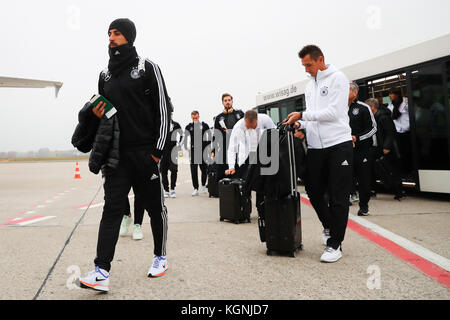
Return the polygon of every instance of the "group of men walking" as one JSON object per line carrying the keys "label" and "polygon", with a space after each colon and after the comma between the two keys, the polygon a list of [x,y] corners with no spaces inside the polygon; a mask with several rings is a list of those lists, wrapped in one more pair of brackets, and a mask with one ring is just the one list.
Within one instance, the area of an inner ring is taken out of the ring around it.
{"label": "group of men walking", "polygon": [[[96,269],[78,280],[80,287],[104,291],[109,291],[110,269],[123,220],[130,219],[128,194],[133,187],[136,206],[142,214],[145,209],[151,218],[151,226],[154,243],[154,257],[147,273],[148,277],[159,277],[165,274],[168,267],[166,253],[168,218],[167,209],[164,203],[164,197],[176,197],[177,159],[182,143],[190,154],[190,165],[194,196],[206,191],[207,175],[207,164],[214,162],[216,166],[217,180],[236,173],[256,151],[261,133],[276,126],[268,115],[258,114],[252,110],[245,112],[233,109],[233,97],[227,93],[222,95],[223,111],[215,117],[213,129],[199,119],[199,112],[195,110],[191,113],[192,122],[187,125],[183,133],[179,124],[172,119],[173,108],[159,67],[154,63],[139,57],[133,44],[137,34],[134,23],[128,19],[116,19],[108,28],[110,61],[107,68],[100,75],[98,92],[107,98],[117,109],[117,113],[109,118],[105,113],[105,104],[101,103],[93,107],[85,127],[81,130],[90,142],[93,151],[101,141],[96,133],[98,126],[111,124],[115,129],[111,139],[119,141],[119,147],[114,156],[107,152],[103,157],[102,172],[104,179],[105,203],[98,233],[97,252],[94,263]],[[342,72],[325,62],[323,52],[316,46],[311,45],[303,48],[299,53],[299,57],[311,79],[305,90],[307,111],[291,113],[285,123],[306,131],[307,157],[306,191],[323,227],[322,239],[326,248],[319,260],[326,262],[335,262],[341,258],[343,242],[347,224],[349,208],[349,196],[353,187],[352,175],[355,170],[360,193],[360,214],[368,214],[368,190],[370,194],[370,179],[366,179],[372,159],[372,138],[380,124],[386,121],[383,113],[373,101],[368,101],[370,107],[356,100],[357,86],[351,84]],[[377,143],[382,146],[384,155],[390,154],[385,150],[391,150],[389,135],[383,134]],[[198,167],[201,172],[201,190],[198,181]],[[168,178],[169,170],[171,174],[170,185]]]}

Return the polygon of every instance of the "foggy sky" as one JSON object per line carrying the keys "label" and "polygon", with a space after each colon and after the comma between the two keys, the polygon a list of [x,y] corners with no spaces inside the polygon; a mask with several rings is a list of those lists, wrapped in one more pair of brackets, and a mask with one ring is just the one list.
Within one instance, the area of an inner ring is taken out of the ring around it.
{"label": "foggy sky", "polygon": [[0,8],[1,43],[0,48],[0,75],[61,81],[65,83],[56,100],[53,89],[0,89],[0,151],[25,151],[48,147],[52,149],[72,149],[70,139],[76,124],[78,111],[97,90],[98,75],[108,64],[107,46],[108,42],[107,29],[111,21],[117,18],[126,17],[134,21],[137,28],[136,46],[138,54],[157,63],[160,67],[175,108],[174,117],[184,128],[190,120],[190,113],[194,108],[200,111],[200,120],[212,125],[212,118],[222,110],[221,93],[228,92],[233,95],[235,107],[245,110],[254,107],[256,95],[304,79],[306,75],[297,56],[298,51],[306,44],[317,44],[323,49],[327,62],[340,68],[445,34],[450,33],[450,0],[406,1],[363,0],[359,1],[321,1],[319,5],[312,1],[289,0],[273,1],[215,1],[76,1],[1,1]]}

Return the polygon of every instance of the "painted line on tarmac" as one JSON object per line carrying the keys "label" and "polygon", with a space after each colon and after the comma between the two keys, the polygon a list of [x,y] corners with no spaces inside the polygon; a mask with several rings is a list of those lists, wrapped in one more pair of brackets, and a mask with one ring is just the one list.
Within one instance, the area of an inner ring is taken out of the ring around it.
{"label": "painted line on tarmac", "polygon": [[[42,221],[56,217],[54,216],[36,216],[38,217],[18,218],[14,218],[6,219],[7,223],[0,223],[0,226],[22,226]],[[35,210],[23,210],[17,214],[23,215],[27,215],[36,213],[36,209],[45,208],[46,204],[50,204],[54,202],[58,197],[67,193],[71,191],[76,190],[76,188],[72,188],[70,189],[59,193],[53,196],[52,199],[41,201],[42,204],[38,204],[30,207]]]}
{"label": "painted line on tarmac", "polygon": [[[450,289],[450,260],[435,253],[415,243],[389,231],[363,218],[350,214],[349,215],[348,227],[359,234],[372,242],[377,244],[388,251],[395,256],[418,269],[431,278]],[[301,202],[311,207],[312,206],[306,194],[301,194]]]}
{"label": "painted line on tarmac", "polygon": [[[84,205],[80,205],[73,208],[75,209],[83,210],[86,209],[87,207],[91,208],[94,208],[99,207],[104,205],[104,202],[98,202],[90,205],[88,204]],[[185,181],[178,182],[177,185],[179,185],[192,182],[192,180],[183,180]],[[130,198],[134,198],[134,194],[131,194],[127,197]]]}
{"label": "painted line on tarmac", "polygon": [[[56,258],[53,264],[43,282],[37,292],[33,298],[33,300],[37,300],[38,299],[40,294],[45,286],[49,278],[53,272],[63,253],[70,242],[74,233],[84,218],[89,209],[89,206],[88,206],[78,221],[75,225],[65,243],[62,249]],[[94,196],[91,201],[91,205],[97,196],[104,182],[104,178],[103,180]]]}
{"label": "painted line on tarmac", "polygon": [[55,218],[55,216],[33,216],[35,217],[20,218],[16,218],[8,219],[9,222],[0,224],[0,226],[23,226],[38,222],[39,222],[53,218]]}
{"label": "painted line on tarmac", "polygon": [[[89,207],[90,208],[94,208],[99,207],[104,205],[104,202],[98,202],[98,203],[83,205],[77,206],[73,208],[76,209],[83,210]],[[134,198],[134,195],[129,195],[128,197],[129,199]]]}

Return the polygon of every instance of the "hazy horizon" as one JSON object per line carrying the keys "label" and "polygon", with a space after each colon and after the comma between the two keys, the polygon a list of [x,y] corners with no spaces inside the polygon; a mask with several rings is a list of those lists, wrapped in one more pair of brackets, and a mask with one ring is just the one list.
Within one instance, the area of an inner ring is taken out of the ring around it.
{"label": "hazy horizon", "polygon": [[2,37],[3,47],[0,62],[0,76],[7,76],[61,81],[65,83],[56,100],[53,89],[18,89],[0,88],[0,152],[15,151],[24,152],[45,147],[55,150],[69,150],[73,148],[70,142],[80,108],[96,92],[99,72],[107,66],[107,29],[111,21],[120,17],[129,17],[137,26],[136,50],[141,56],[147,57],[159,65],[175,108],[174,117],[184,128],[190,120],[190,113],[194,108],[200,111],[200,120],[212,125],[212,118],[222,110],[220,97],[224,91],[233,94],[235,107],[244,110],[254,107],[256,95],[302,80],[307,77],[296,54],[305,44],[315,43],[323,49],[327,62],[341,68],[409,46],[450,32],[450,0],[431,0],[427,2],[372,0],[338,2],[328,0],[317,4],[307,1],[215,1],[102,1],[88,2],[79,0],[65,1],[20,1],[4,2],[0,5],[0,24],[4,32]]}

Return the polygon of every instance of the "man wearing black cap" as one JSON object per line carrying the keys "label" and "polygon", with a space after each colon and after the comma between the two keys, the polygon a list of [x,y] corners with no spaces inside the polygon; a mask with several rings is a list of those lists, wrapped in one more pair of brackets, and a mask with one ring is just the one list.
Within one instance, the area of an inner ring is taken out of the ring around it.
{"label": "man wearing black cap", "polygon": [[[154,243],[154,258],[148,273],[149,277],[163,276],[167,268],[166,252],[167,232],[167,210],[163,201],[159,170],[159,162],[165,146],[169,128],[169,99],[161,72],[158,66],[150,61],[140,59],[133,44],[136,37],[136,31],[134,23],[128,19],[117,19],[111,23],[108,30],[109,40],[109,67],[101,73],[98,87],[99,93],[107,98],[116,108],[120,131],[119,147],[120,153],[120,161],[117,169],[113,170],[108,167],[103,167],[104,181],[105,203],[98,233],[97,254],[95,260],[95,270],[79,280],[79,285],[83,288],[89,288],[101,291],[109,291],[109,273],[115,250],[123,214],[126,210],[129,191],[132,186],[136,199],[141,202],[151,217],[151,225]],[[100,103],[93,108],[93,113],[99,118],[104,116],[105,106]]]}

